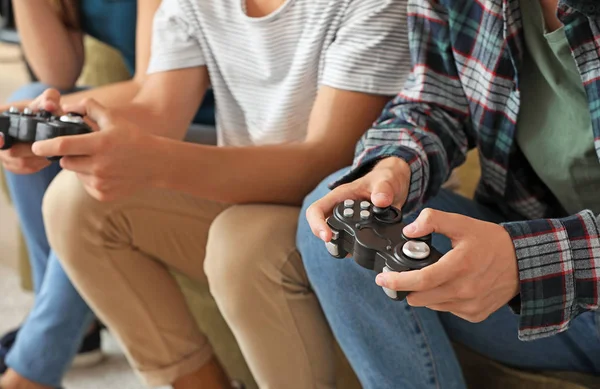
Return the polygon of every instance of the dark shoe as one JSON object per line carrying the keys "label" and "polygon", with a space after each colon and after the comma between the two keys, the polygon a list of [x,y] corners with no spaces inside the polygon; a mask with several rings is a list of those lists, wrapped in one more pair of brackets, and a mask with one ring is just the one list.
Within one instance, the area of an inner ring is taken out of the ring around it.
{"label": "dark shoe", "polygon": [[104,358],[101,347],[101,327],[96,323],[95,329],[85,337],[76,357],[72,363],[72,367],[80,368],[85,367],[90,367],[99,364]]}
{"label": "dark shoe", "polygon": [[[76,357],[75,358],[72,365],[74,367],[90,367],[95,365],[102,361],[104,357],[101,348],[101,330],[99,325],[94,330],[85,337]],[[0,375],[6,372],[8,368],[5,363],[6,357],[14,344],[19,330],[19,328],[8,333],[1,338],[0,339]]]}
{"label": "dark shoe", "polygon": [[15,341],[18,331],[18,329],[11,331],[4,335],[0,340],[0,375],[6,373],[7,367],[5,364],[5,360],[7,355]]}

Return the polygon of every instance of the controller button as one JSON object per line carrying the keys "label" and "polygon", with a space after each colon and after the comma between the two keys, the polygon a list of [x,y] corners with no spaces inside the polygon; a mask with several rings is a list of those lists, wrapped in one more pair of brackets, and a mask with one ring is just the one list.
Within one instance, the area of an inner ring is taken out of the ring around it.
{"label": "controller button", "polygon": [[26,115],[30,116],[33,115],[33,111],[29,108],[25,108],[23,111],[23,114]]}
{"label": "controller button", "polygon": [[339,237],[339,231],[335,230],[332,229],[332,238],[333,240],[337,240]]}
{"label": "controller button", "polygon": [[16,114],[20,113],[18,108],[17,108],[13,106],[11,106],[8,111],[8,112],[12,114]]}
{"label": "controller button", "polygon": [[354,205],[354,200],[348,199],[344,201],[344,206],[347,207],[353,207]]}
{"label": "controller button", "polygon": [[402,248],[403,253],[408,257],[415,260],[422,260],[427,258],[430,254],[430,248],[428,244],[421,241],[413,240],[406,242]]}
{"label": "controller button", "polygon": [[[387,294],[386,295],[392,299],[397,299],[398,295],[398,292],[384,287],[382,287],[383,291]],[[392,270],[386,266],[383,268],[383,272],[391,272]]]}
{"label": "controller button", "polygon": [[351,208],[345,208],[343,212],[343,216],[346,218],[352,218],[354,215],[354,210]]}
{"label": "controller button", "polygon": [[333,256],[339,256],[339,249],[337,244],[331,242],[327,242],[326,245],[327,251]]}
{"label": "controller button", "polygon": [[360,208],[364,210],[368,210],[370,208],[371,204],[367,201],[362,201],[360,204]]}
{"label": "controller button", "polygon": [[364,210],[360,212],[360,215],[361,219],[366,220],[370,218],[371,214],[368,210]]}

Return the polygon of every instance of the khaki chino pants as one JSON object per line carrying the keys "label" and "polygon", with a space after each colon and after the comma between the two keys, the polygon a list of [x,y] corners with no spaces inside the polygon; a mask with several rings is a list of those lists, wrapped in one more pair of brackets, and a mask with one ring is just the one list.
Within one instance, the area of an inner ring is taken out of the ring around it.
{"label": "khaki chino pants", "polygon": [[46,193],[43,208],[48,237],[70,278],[85,300],[121,343],[131,363],[148,385],[168,385],[179,377],[197,370],[212,357],[212,349],[208,340],[199,330],[169,269],[173,268],[197,281],[208,282],[219,307],[237,339],[260,388],[331,388],[335,386],[335,375],[333,339],[316,298],[310,287],[299,255],[295,247],[295,234],[299,208],[273,205],[251,205],[231,206],[165,190],[149,190],[126,200],[104,203],[96,201],[87,194],[74,173],[63,171],[54,181]]}

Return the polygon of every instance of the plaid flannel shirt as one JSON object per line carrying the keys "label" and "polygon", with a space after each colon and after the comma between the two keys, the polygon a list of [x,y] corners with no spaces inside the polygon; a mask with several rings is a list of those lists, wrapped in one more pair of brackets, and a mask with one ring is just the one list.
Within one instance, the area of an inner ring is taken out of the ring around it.
{"label": "plaid flannel shirt", "polygon": [[[519,338],[529,340],[552,335],[566,330],[571,320],[582,312],[598,309],[600,300],[600,218],[588,210],[569,216],[532,169],[514,140],[520,104],[519,73],[523,60],[524,42],[519,0],[410,0],[409,11],[413,70],[403,91],[389,103],[381,117],[359,142],[352,171],[333,186],[350,181],[365,173],[380,159],[392,155],[408,161],[412,173],[408,200],[405,209],[414,209],[437,193],[453,169],[464,162],[469,149],[478,148],[483,174],[476,193],[477,199],[499,208],[511,222],[504,224],[513,241],[518,262],[520,282],[520,319]],[[600,3],[595,0],[561,0],[558,9],[589,100],[596,151],[600,159]]]}

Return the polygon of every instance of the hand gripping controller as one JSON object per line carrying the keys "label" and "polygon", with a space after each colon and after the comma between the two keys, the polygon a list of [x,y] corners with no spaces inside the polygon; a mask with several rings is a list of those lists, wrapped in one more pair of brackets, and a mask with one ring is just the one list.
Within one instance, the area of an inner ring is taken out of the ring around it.
{"label": "hand gripping controller", "polygon": [[[328,252],[336,258],[344,258],[347,254],[351,254],[359,265],[370,270],[374,270],[378,273],[391,271],[400,272],[421,269],[438,261],[442,255],[431,247],[431,235],[419,238],[410,239],[404,236],[402,232],[405,225],[402,221],[402,212],[395,207],[379,208],[366,201],[346,200],[335,207],[333,214],[327,221],[333,232],[332,240],[326,244]],[[383,287],[385,293],[392,299],[399,301],[404,300],[409,292],[398,292]]]}
{"label": "hand gripping controller", "polygon": [[[76,135],[85,134],[91,132],[91,128],[86,124],[80,115],[73,113],[69,113],[59,118],[51,115],[48,111],[40,111],[36,114],[27,108],[22,112],[12,106],[9,110],[0,114],[0,132],[4,138],[4,145],[0,150],[5,150],[10,148],[17,143],[31,143],[35,141],[45,140],[63,136]],[[61,157],[51,157],[52,161]]]}

